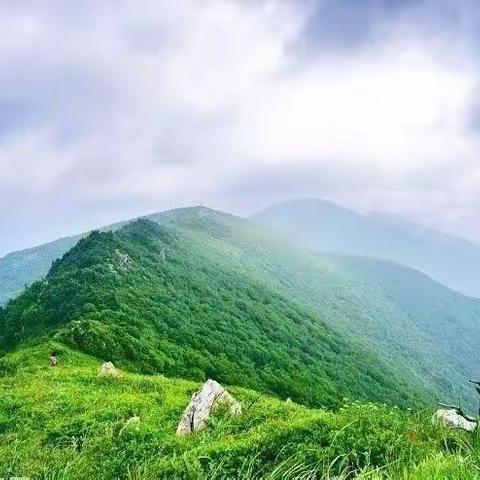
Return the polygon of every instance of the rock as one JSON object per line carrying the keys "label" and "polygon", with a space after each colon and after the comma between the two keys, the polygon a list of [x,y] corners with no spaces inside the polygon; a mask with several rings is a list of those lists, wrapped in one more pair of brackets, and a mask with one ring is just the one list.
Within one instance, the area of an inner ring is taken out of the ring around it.
{"label": "rock", "polygon": [[136,416],[133,416],[126,421],[125,425],[135,425],[140,424],[140,417]]}
{"label": "rock", "polygon": [[140,417],[136,416],[133,416],[126,421],[120,431],[120,435],[121,434],[127,430],[137,430],[140,426]]}
{"label": "rock", "polygon": [[140,417],[136,416],[134,416],[130,418],[125,422],[124,429],[129,428],[137,429],[139,427],[140,423]]}
{"label": "rock", "polygon": [[99,372],[99,376],[104,377],[119,377],[120,375],[119,371],[116,369],[112,362],[104,362],[101,367]]}
{"label": "rock", "polygon": [[477,422],[473,419],[470,418],[468,419],[461,415],[457,410],[453,409],[440,409],[435,412],[433,419],[437,422],[447,427],[452,428],[456,428],[465,430],[471,432],[475,430],[477,426]]}
{"label": "rock", "polygon": [[198,392],[194,393],[190,402],[183,414],[177,429],[177,435],[182,436],[187,435],[195,431],[200,431],[206,428],[211,412],[220,405],[227,405],[231,415],[237,415],[241,413],[241,405],[216,381],[209,379],[204,384]]}

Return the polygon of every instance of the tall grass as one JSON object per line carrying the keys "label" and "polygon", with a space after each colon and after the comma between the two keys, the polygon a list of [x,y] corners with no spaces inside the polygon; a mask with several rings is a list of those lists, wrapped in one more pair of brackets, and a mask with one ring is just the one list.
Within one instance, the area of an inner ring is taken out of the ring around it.
{"label": "tall grass", "polygon": [[[199,387],[196,383],[157,376],[145,376],[124,372],[119,379],[98,378],[99,361],[72,351],[70,361],[68,351],[64,350],[65,363],[59,369],[41,364],[52,345],[43,345],[32,349],[27,357],[17,352],[7,359],[13,366],[0,380],[0,477],[23,476],[47,480],[68,479],[205,479],[266,479],[271,480],[306,479],[349,480],[354,478],[374,480],[441,479],[480,479],[480,441],[478,435],[444,430],[431,423],[431,412],[412,413],[383,405],[348,402],[335,412],[311,409],[292,403],[288,403],[241,388],[230,388],[231,392],[245,406],[242,416],[231,417],[223,410],[213,416],[206,431],[182,439],[175,436],[177,422],[191,395]],[[133,416],[140,417],[140,425],[129,426],[126,421]]]}

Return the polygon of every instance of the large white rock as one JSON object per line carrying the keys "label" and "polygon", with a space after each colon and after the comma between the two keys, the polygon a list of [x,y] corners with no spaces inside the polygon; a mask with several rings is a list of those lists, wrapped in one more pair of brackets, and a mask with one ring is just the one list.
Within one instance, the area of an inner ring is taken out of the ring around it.
{"label": "large white rock", "polygon": [[476,429],[477,425],[477,421],[467,419],[463,416],[459,414],[457,410],[453,409],[438,409],[434,415],[434,420],[449,428],[455,428],[462,429],[467,431],[472,432]]}
{"label": "large white rock", "polygon": [[115,367],[112,362],[105,362],[100,366],[99,376],[104,377],[118,377],[120,374],[118,370]]}
{"label": "large white rock", "polygon": [[177,429],[177,435],[182,436],[187,435],[195,431],[200,431],[206,428],[211,412],[217,407],[221,405],[226,405],[233,416],[241,413],[241,405],[216,381],[209,379],[204,384],[198,392],[194,393],[190,402],[183,414]]}

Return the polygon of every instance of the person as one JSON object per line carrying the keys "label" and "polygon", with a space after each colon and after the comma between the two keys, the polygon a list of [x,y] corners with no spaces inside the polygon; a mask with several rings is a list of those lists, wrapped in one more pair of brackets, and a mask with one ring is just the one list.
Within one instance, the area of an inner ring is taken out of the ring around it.
{"label": "person", "polygon": [[57,366],[58,362],[57,355],[55,351],[53,351],[50,356],[49,358],[50,362],[50,365],[53,367]]}

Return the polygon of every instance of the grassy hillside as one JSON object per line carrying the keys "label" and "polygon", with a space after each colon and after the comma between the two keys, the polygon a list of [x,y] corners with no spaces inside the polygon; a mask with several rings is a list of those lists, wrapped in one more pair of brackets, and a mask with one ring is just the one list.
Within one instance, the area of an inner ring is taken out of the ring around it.
{"label": "grassy hillside", "polygon": [[[344,336],[327,324],[320,315],[271,288],[265,280],[255,276],[257,265],[253,260],[244,264],[235,242],[246,242],[245,247],[257,248],[257,244],[234,232],[243,225],[235,219],[204,210],[184,211],[185,216],[166,227],[144,220],[139,220],[115,232],[94,233],[82,240],[60,260],[55,262],[45,280],[35,283],[0,312],[0,333],[5,350],[43,336],[58,339],[97,357],[113,360],[130,369],[146,373],[158,373],[200,380],[210,377],[225,383],[240,385],[312,405],[337,406],[343,397],[378,401],[407,406],[427,403],[428,388],[406,379],[402,370],[386,364],[364,345]],[[258,260],[263,258],[263,252],[257,251]]]}
{"label": "grassy hillside", "polygon": [[[0,392],[0,477],[21,476],[48,479],[258,478],[283,479],[313,478],[424,479],[475,479],[480,475],[480,444],[478,435],[447,431],[433,425],[430,419],[436,399],[456,401],[455,391],[467,402],[475,397],[467,386],[466,376],[475,374],[478,361],[475,351],[479,313],[477,302],[454,293],[416,271],[376,260],[314,255],[286,243],[248,221],[202,208],[167,213],[151,218],[157,223],[141,220],[112,232],[93,232],[55,262],[46,278],[32,285],[0,311]],[[219,410],[206,431],[184,439],[175,436],[176,425],[192,394],[208,376],[221,381],[243,405],[243,415],[233,418]],[[119,379],[98,378],[100,361],[109,359],[124,369]],[[48,354],[58,351],[59,367],[48,366]],[[127,423],[134,416],[140,423]],[[280,401],[290,396],[294,403]]]}
{"label": "grassy hillside", "polygon": [[364,215],[326,201],[314,199],[299,199],[275,205],[255,215],[253,219],[263,226],[272,227],[320,252],[325,252],[385,259],[420,270],[452,289],[471,296],[480,297],[480,286],[477,280],[480,263],[480,246],[460,238],[426,228],[404,219],[380,214]]}
{"label": "grassy hillside", "polygon": [[[100,361],[55,342],[28,345],[0,359],[0,477],[23,476],[47,480],[88,478],[93,480],[134,479],[224,479],[228,478],[285,480],[316,478],[343,480],[350,478],[408,480],[475,479],[480,472],[480,445],[478,436],[443,430],[433,426],[429,419],[431,412],[416,414],[376,404],[345,403],[337,412],[310,409],[236,387],[228,388],[243,405],[243,415],[233,418],[220,411],[212,418],[206,431],[186,438],[176,438],[175,432],[181,413],[200,384],[184,380],[124,372],[120,378],[98,378]],[[48,364],[48,354],[53,349],[58,352],[59,366],[52,369]],[[139,417],[139,423],[127,423],[134,416]]]}

